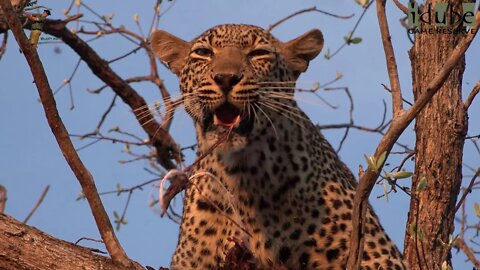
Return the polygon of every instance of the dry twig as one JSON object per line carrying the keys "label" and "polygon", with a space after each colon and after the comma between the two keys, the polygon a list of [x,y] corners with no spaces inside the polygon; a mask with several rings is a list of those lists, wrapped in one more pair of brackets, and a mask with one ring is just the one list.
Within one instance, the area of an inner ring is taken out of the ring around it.
{"label": "dry twig", "polygon": [[457,212],[465,200],[467,195],[472,192],[474,184],[476,179],[480,174],[480,168],[478,168],[476,172],[470,181],[468,186],[464,191],[455,208],[455,212]]}
{"label": "dry twig", "polygon": [[346,16],[344,16],[338,15],[321,10],[317,9],[314,5],[314,7],[303,9],[296,12],[281,19],[275,23],[270,25],[266,30],[270,32],[276,27],[281,24],[290,19],[301,14],[311,12],[317,12],[330,16],[341,19],[349,19],[351,18],[355,15],[353,14]]}
{"label": "dry twig", "polygon": [[476,96],[479,93],[480,89],[480,80],[474,87],[472,90],[464,103],[465,110],[468,110]]}
{"label": "dry twig", "polygon": [[0,186],[0,214],[4,212],[7,199],[7,191],[5,187],[1,185]]}
{"label": "dry twig", "polygon": [[474,264],[477,269],[480,268],[480,260],[476,259],[476,258],[473,251],[467,246],[464,240],[465,239],[460,238],[455,240],[454,246],[462,250],[470,261]]}
{"label": "dry twig", "polygon": [[37,202],[34,206],[30,212],[24,220],[23,222],[26,224],[33,215],[38,208],[40,206],[44,199],[47,194],[50,187],[50,185],[47,185],[40,196]]}

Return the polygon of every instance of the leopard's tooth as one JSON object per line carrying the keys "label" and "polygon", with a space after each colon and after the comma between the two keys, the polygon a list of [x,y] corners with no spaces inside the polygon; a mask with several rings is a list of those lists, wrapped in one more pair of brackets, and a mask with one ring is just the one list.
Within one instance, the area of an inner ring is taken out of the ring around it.
{"label": "leopard's tooth", "polygon": [[233,124],[233,125],[235,128],[239,126],[241,121],[240,116],[241,115],[237,115],[237,116],[234,121]]}
{"label": "leopard's tooth", "polygon": [[214,115],[214,119],[213,117],[214,123],[214,125],[218,126],[219,125],[219,121],[217,116],[216,115],[215,113]]}

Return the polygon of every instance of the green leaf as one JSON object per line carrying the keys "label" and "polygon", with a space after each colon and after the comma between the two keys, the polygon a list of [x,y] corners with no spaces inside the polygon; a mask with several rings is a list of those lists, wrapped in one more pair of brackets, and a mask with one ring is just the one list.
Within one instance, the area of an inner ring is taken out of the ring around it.
{"label": "green leaf", "polygon": [[350,42],[348,43],[353,44],[357,44],[361,43],[362,39],[363,38],[357,37],[350,39]]}
{"label": "green leaf", "polygon": [[475,202],[474,205],[474,209],[476,216],[480,218],[480,208],[479,204]]}
{"label": "green leaf", "polygon": [[385,150],[379,157],[376,163],[376,166],[377,170],[382,166],[385,161],[387,153]]}
{"label": "green leaf", "polygon": [[374,156],[370,156],[364,155],[364,157],[368,165],[368,169],[369,168],[373,170],[376,170],[376,165],[375,158]]}
{"label": "green leaf", "polygon": [[427,185],[427,181],[426,177],[422,177],[417,186],[416,190],[417,192],[421,192],[425,189]]}
{"label": "green leaf", "polygon": [[113,211],[113,214],[116,220],[118,220],[120,218],[117,212],[115,211]]}
{"label": "green leaf", "polygon": [[391,177],[397,179],[402,179],[411,177],[414,174],[411,172],[404,171],[401,171],[391,174]]}

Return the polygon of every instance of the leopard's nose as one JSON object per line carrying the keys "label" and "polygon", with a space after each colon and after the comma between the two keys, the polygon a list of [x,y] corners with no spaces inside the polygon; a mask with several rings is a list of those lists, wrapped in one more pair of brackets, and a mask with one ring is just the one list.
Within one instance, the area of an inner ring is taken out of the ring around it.
{"label": "leopard's nose", "polygon": [[218,73],[213,76],[213,79],[223,92],[226,93],[230,92],[235,85],[239,83],[243,76],[243,75],[228,73]]}

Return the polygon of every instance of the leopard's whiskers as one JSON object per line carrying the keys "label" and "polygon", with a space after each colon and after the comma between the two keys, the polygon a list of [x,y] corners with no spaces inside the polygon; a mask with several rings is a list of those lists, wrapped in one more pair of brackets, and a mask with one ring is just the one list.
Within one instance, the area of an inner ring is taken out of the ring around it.
{"label": "leopard's whiskers", "polygon": [[291,121],[296,124],[301,128],[305,128],[305,127],[301,122],[294,118],[296,117],[301,119],[305,119],[304,118],[299,116],[285,108],[282,107],[277,104],[273,103],[267,100],[262,100],[258,102],[260,103],[259,104],[276,112],[280,114]]}
{"label": "leopard's whiskers", "polygon": [[318,100],[312,99],[302,98],[298,96],[294,96],[293,94],[280,92],[266,91],[270,88],[263,88],[259,91],[262,95],[269,96],[270,96],[274,98],[278,98],[290,100],[293,100],[307,104],[313,105],[324,106],[325,104],[323,100]]}
{"label": "leopard's whiskers", "polygon": [[[254,105],[266,118],[268,122],[269,122],[272,127],[274,132],[277,139],[278,140],[279,138],[278,133],[275,126],[273,122],[266,112],[257,104],[254,103]],[[260,121],[259,118],[256,120]],[[254,111],[255,113],[255,110]]]}

